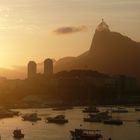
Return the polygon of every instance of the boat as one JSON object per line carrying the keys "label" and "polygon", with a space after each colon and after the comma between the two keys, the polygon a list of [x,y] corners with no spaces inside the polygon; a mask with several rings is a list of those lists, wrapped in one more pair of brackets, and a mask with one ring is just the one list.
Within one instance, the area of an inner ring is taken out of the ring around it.
{"label": "boat", "polygon": [[24,134],[22,134],[21,129],[17,129],[13,131],[13,137],[15,138],[19,138],[17,139],[21,138],[24,138]]}
{"label": "boat", "polygon": [[73,107],[69,106],[65,106],[63,107],[56,107],[51,109],[55,111],[60,111],[73,109]]}
{"label": "boat", "polygon": [[32,113],[30,114],[26,114],[22,116],[23,120],[26,121],[31,121],[35,122],[42,119],[39,117],[38,117],[37,113]]}
{"label": "boat", "polygon": [[140,107],[136,107],[135,110],[136,111],[140,111]]}
{"label": "boat", "polygon": [[58,115],[54,117],[48,117],[46,118],[49,124],[50,123],[54,123],[61,124],[68,123],[68,120],[64,118],[66,117],[63,115]]}
{"label": "boat", "polygon": [[74,129],[76,130],[72,130],[70,131],[72,138],[72,140],[102,140],[103,138],[103,137],[100,130],[96,130],[82,129]]}
{"label": "boat", "polygon": [[128,113],[128,110],[122,107],[119,107],[111,110],[113,114],[114,113]]}
{"label": "boat", "polygon": [[109,116],[109,112],[105,111],[107,112],[100,112],[96,114],[89,114],[87,118],[84,118],[84,121],[87,122],[101,122],[105,120],[107,120],[113,117],[110,115]]}
{"label": "boat", "polygon": [[110,120],[106,120],[105,119],[104,124],[117,125],[122,125],[123,123],[124,122],[119,119],[108,119]]}
{"label": "boat", "polygon": [[4,108],[0,108],[0,118],[6,118],[16,116],[20,115],[19,114],[19,112],[17,111],[13,111],[9,109]]}
{"label": "boat", "polygon": [[93,106],[89,106],[89,107],[84,108],[83,112],[86,113],[98,113],[99,111],[99,109]]}

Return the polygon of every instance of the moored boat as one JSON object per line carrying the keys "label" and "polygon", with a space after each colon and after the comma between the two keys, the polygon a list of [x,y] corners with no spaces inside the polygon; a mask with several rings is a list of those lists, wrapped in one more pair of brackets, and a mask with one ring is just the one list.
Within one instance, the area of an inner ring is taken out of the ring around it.
{"label": "moored boat", "polygon": [[74,129],[76,130],[71,130],[70,132],[73,140],[101,140],[103,137],[100,130],[96,130],[82,129]]}
{"label": "moored boat", "polygon": [[140,124],[140,119],[138,121]]}
{"label": "moored boat", "polygon": [[58,115],[54,117],[48,117],[46,118],[49,123],[54,123],[61,124],[68,123],[68,120],[64,118],[66,117],[63,115]]}
{"label": "moored boat", "polygon": [[91,106],[84,108],[83,112],[86,113],[98,113],[99,111],[99,109],[94,106]]}
{"label": "moored boat", "polygon": [[0,109],[0,118],[5,118],[9,117],[18,116],[19,112],[17,111],[13,111],[9,109],[1,108]]}
{"label": "moored boat", "polygon": [[105,119],[104,124],[117,125],[122,125],[123,123],[123,121],[119,119],[108,119],[110,120],[106,120]]}
{"label": "moored boat", "polygon": [[109,116],[109,112],[105,111],[107,112],[100,112],[96,114],[89,114],[87,118],[84,118],[84,121],[87,122],[101,122],[105,120],[107,120],[113,117],[110,115]]}
{"label": "moored boat", "polygon": [[19,138],[17,139],[21,138],[24,138],[24,134],[22,134],[21,129],[15,129],[13,132],[13,137],[15,138]]}
{"label": "moored boat", "polygon": [[65,106],[63,107],[56,107],[51,109],[55,111],[60,111],[73,109],[73,107],[69,106]]}
{"label": "moored boat", "polygon": [[26,121],[32,121],[34,122],[42,119],[39,117],[38,117],[37,113],[32,113],[30,114],[26,114],[22,116],[23,120]]}
{"label": "moored boat", "polygon": [[135,110],[136,111],[140,111],[140,107],[136,107]]}
{"label": "moored boat", "polygon": [[111,110],[113,114],[114,113],[128,113],[128,110],[127,109],[122,107],[119,107]]}

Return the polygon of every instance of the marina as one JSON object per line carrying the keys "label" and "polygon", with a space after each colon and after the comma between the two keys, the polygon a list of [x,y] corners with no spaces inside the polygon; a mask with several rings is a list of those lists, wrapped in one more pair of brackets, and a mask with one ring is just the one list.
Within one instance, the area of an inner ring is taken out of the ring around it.
{"label": "marina", "polygon": [[[138,121],[140,118],[140,112],[135,112],[135,108],[128,108],[129,112],[127,113],[114,113],[112,114],[113,118],[117,118],[123,120],[123,125],[105,125],[104,123],[100,123],[94,122],[96,123],[84,122],[82,119],[88,115],[88,113],[83,113],[82,111],[84,107],[75,107],[75,108],[71,110],[61,111],[54,111],[50,108],[38,109],[17,109],[14,111],[18,111],[22,114],[27,114],[37,112],[38,116],[42,119],[40,121],[34,122],[34,124],[32,124],[32,122],[28,121],[24,121],[22,120],[22,116],[16,116],[12,118],[5,118],[0,120],[0,130],[1,140],[13,140],[13,131],[16,129],[14,128],[21,129],[23,134],[25,135],[23,139],[24,140],[71,140],[71,136],[70,131],[73,130],[78,129],[97,130],[101,130],[101,134],[103,135],[103,140],[107,140],[111,137],[112,140],[136,140],[140,139],[140,132],[139,134],[140,129],[140,125]],[[58,115],[63,115],[67,118],[69,122],[63,125],[58,125],[54,123],[46,123],[45,118],[53,116],[57,116]],[[106,107],[99,107],[99,111],[103,112],[109,108]]]}

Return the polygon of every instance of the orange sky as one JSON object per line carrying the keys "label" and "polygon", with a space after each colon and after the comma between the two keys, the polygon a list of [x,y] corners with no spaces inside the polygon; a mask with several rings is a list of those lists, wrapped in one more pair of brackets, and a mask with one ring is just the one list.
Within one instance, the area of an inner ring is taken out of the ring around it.
{"label": "orange sky", "polygon": [[29,60],[34,60],[37,62],[42,62],[45,58],[49,57],[53,58],[58,59],[65,56],[76,56],[89,49],[94,32],[95,28],[100,22],[103,17],[110,26],[110,29],[121,33],[128,36],[137,41],[140,41],[140,32],[139,28],[140,22],[140,0],[0,0],[0,67],[10,68],[13,66],[26,65]]}

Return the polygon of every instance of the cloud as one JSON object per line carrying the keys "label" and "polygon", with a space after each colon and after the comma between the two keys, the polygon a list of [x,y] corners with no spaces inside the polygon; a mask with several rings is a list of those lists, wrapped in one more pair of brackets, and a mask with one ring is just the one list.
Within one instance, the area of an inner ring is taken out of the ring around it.
{"label": "cloud", "polygon": [[59,34],[57,35],[62,34],[69,34],[78,32],[82,32],[88,29],[87,28],[86,26],[73,27],[75,26],[67,26],[65,27],[61,27],[55,30],[54,29],[54,33]]}

